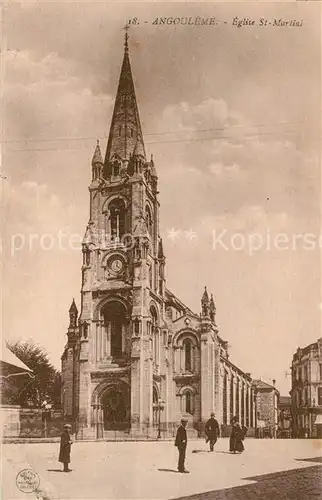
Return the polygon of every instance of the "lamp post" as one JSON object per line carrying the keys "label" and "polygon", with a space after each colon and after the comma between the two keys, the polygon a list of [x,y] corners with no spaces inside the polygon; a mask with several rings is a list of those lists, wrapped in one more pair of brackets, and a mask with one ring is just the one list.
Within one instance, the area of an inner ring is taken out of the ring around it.
{"label": "lamp post", "polygon": [[51,414],[52,404],[48,403],[45,399],[42,405],[43,407],[42,414],[42,418],[44,422],[44,434],[46,438],[47,436],[47,425],[48,421],[51,416]]}
{"label": "lamp post", "polygon": [[158,432],[157,439],[160,439],[161,437],[161,411],[163,411],[165,407],[165,403],[160,398],[157,403],[153,403],[153,409],[157,411],[158,419]]}

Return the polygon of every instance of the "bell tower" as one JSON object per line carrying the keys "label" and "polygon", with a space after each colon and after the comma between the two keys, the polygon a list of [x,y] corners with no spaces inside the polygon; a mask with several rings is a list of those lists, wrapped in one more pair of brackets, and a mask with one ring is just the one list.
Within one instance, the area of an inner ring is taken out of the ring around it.
{"label": "bell tower", "polygon": [[[165,297],[165,259],[159,232],[159,222],[158,179],[153,158],[147,159],[141,127],[129,55],[128,36],[126,32],[123,59],[104,161],[102,156],[100,143],[97,141],[92,161],[92,180],[89,187],[90,199],[90,215],[82,245],[83,256],[81,298],[81,310],[79,322],[79,378],[78,395],[79,399],[78,428],[82,435],[100,437],[111,428],[137,430],[139,434],[144,426],[152,423],[152,399],[154,362],[153,357],[153,336],[162,322]],[[151,307],[153,301],[153,315]]]}

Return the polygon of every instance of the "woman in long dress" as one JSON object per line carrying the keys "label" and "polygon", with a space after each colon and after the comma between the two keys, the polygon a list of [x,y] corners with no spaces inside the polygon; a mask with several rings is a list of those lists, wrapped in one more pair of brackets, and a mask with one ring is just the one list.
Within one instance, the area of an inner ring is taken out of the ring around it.
{"label": "woman in long dress", "polygon": [[71,437],[69,431],[71,427],[71,425],[67,424],[64,427],[64,431],[61,435],[60,447],[59,456],[59,462],[63,463],[64,468],[63,470],[64,472],[68,472],[70,471],[69,467],[70,459],[71,446],[72,442]]}
{"label": "woman in long dress", "polygon": [[240,452],[240,453],[244,451],[243,438],[244,440],[244,432],[240,425],[236,419],[232,419],[232,428],[229,445],[230,452],[237,453],[235,452]]}

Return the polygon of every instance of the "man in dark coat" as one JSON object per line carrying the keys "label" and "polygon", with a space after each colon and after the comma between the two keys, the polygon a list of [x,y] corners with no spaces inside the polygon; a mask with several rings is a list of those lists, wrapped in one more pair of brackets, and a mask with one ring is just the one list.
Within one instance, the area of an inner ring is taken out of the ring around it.
{"label": "man in dark coat", "polygon": [[218,422],[215,418],[215,415],[212,411],[210,418],[206,423],[205,428],[206,439],[206,443],[210,442],[210,451],[213,452],[214,450],[214,445],[217,441],[218,438],[220,434],[220,430]]}
{"label": "man in dark coat", "polygon": [[188,421],[184,418],[181,419],[181,424],[178,428],[176,434],[175,445],[178,449],[179,454],[178,467],[178,471],[181,473],[186,473],[190,472],[185,469],[185,460],[187,444],[187,434],[186,429],[187,423]]}
{"label": "man in dark coat", "polygon": [[61,435],[60,447],[59,458],[59,462],[63,463],[64,467],[63,471],[65,472],[69,472],[70,470],[68,466],[70,462],[70,454],[72,441],[70,436],[69,431],[71,427],[68,423],[64,427],[64,431]]}

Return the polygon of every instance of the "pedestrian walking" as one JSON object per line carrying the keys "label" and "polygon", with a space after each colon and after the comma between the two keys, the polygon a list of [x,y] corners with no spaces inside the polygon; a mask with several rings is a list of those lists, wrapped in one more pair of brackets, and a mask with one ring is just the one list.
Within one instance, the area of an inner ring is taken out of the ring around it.
{"label": "pedestrian walking", "polygon": [[187,443],[187,435],[186,428],[188,420],[184,418],[181,419],[181,424],[178,428],[176,434],[175,445],[178,449],[179,454],[178,465],[178,472],[183,473],[189,473],[189,471],[185,469],[185,462]]}
{"label": "pedestrian walking", "polygon": [[71,446],[72,442],[71,437],[69,431],[71,429],[71,425],[70,424],[66,424],[65,426],[64,424],[64,431],[61,435],[60,447],[59,458],[59,462],[63,463],[64,468],[63,470],[64,472],[68,472],[70,471],[69,467],[70,459]]}
{"label": "pedestrian walking", "polygon": [[234,453],[238,452],[240,453],[244,451],[243,438],[244,440],[245,435],[243,430],[238,421],[236,417],[232,420],[232,428],[229,445],[229,450]]}
{"label": "pedestrian walking", "polygon": [[205,429],[206,439],[206,443],[210,442],[210,451],[213,452],[214,450],[214,445],[217,441],[217,440],[220,435],[220,428],[218,422],[215,418],[215,414],[213,411],[210,416],[210,419],[206,422]]}

